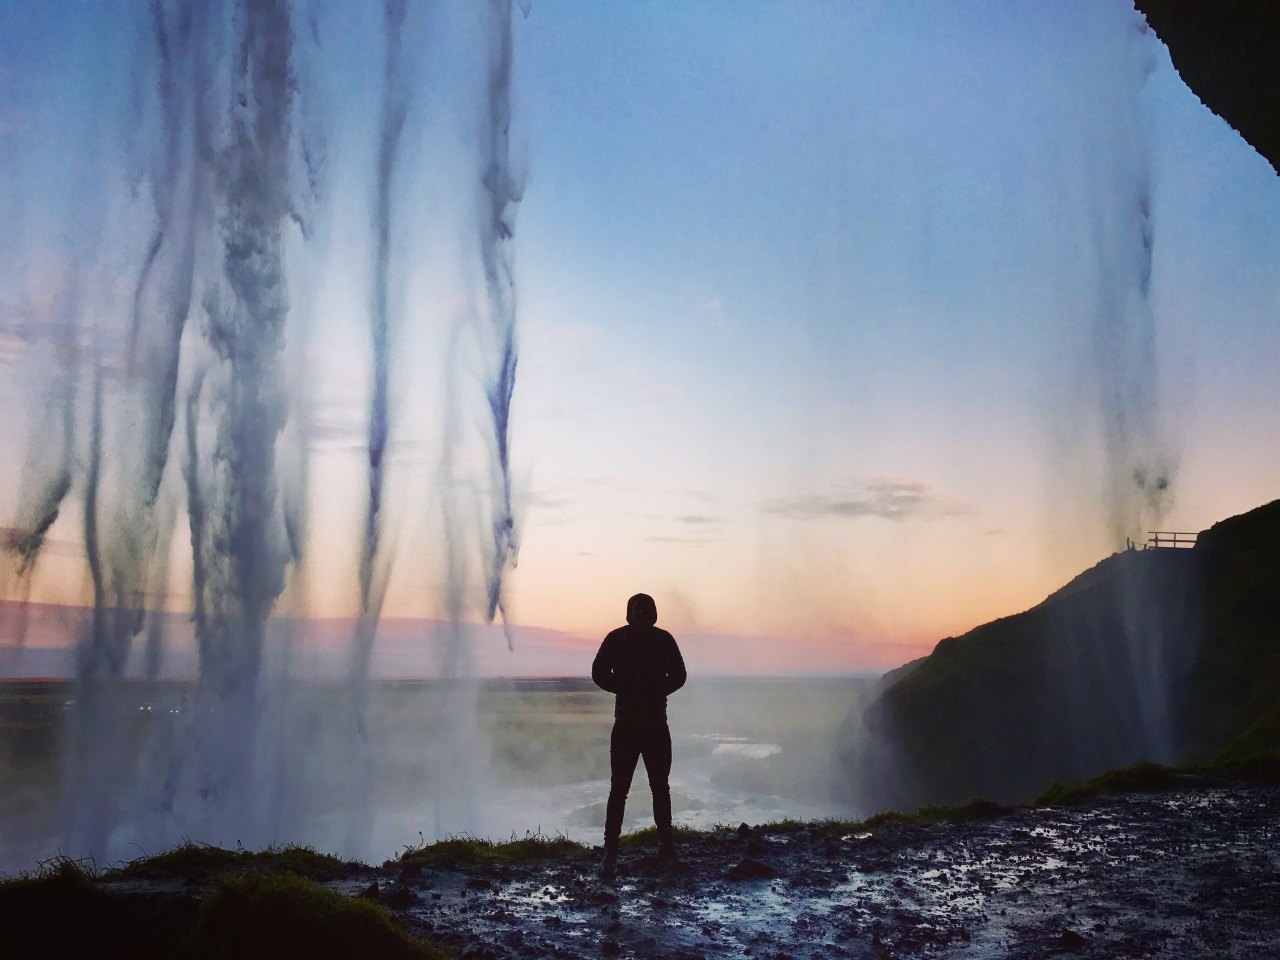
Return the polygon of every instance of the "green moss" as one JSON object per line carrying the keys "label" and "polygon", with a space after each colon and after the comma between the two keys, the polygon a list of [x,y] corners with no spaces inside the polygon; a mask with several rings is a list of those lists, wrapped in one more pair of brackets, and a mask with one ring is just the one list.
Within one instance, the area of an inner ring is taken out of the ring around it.
{"label": "green moss", "polygon": [[[773,836],[788,836],[805,833],[820,836],[841,836],[896,824],[928,824],[942,822],[957,823],[996,818],[1013,809],[983,798],[974,798],[963,804],[942,806],[928,805],[910,813],[885,811],[860,821],[835,818],[807,820],[787,819],[752,826],[751,840]],[[696,830],[677,826],[675,830],[677,841],[697,842],[709,837],[731,838],[736,835],[737,827],[718,825],[708,830]],[[648,827],[621,837],[621,845],[624,850],[657,845],[656,828]]]}
{"label": "green moss", "polygon": [[110,896],[97,887],[92,867],[84,863],[60,858],[43,866],[35,873],[0,881],[0,910],[6,920],[29,907],[37,907],[47,898],[89,902]]}
{"label": "green moss", "polygon": [[943,822],[958,823],[995,819],[1012,809],[987,799],[975,797],[964,803],[951,805],[924,805],[912,813],[887,811],[874,815],[854,826],[867,830],[893,824],[930,824]]}
{"label": "green moss", "polygon": [[1032,803],[1032,807],[1060,806],[1083,803],[1105,794],[1156,791],[1169,789],[1179,784],[1179,773],[1174,769],[1150,762],[1141,762],[1131,766],[1106,772],[1086,782],[1063,783],[1055,781]]}
{"label": "green moss", "polygon": [[192,842],[185,843],[156,855],[142,857],[106,872],[104,878],[110,880],[137,879],[158,879],[168,877],[189,878],[199,876],[211,876],[243,866],[248,855],[246,851],[235,851]]}
{"label": "green moss", "polygon": [[[754,829],[755,833],[767,835],[785,835],[810,830],[820,821],[807,821],[791,819],[782,820],[760,825]],[[830,821],[821,821],[824,825]]]}
{"label": "green moss", "polygon": [[[202,904],[190,896],[122,892],[83,864],[58,859],[34,875],[0,882],[0,929],[4,930],[6,956],[126,956],[143,960],[178,957],[255,958],[305,956],[312,960],[358,956],[444,960],[448,955],[435,945],[413,940],[396,923],[384,907],[368,901],[345,897],[292,872],[250,873],[222,878]],[[226,859],[207,854],[198,864],[226,864]],[[182,858],[170,858],[189,870],[191,850]]]}
{"label": "green moss", "polygon": [[127,956],[141,959],[177,956],[195,916],[195,901],[185,897],[173,897],[156,900],[120,894],[101,885],[91,867],[64,859],[51,862],[35,874],[0,882],[0,930],[4,931],[6,956]]}
{"label": "green moss", "polygon": [[512,865],[550,860],[581,858],[590,854],[590,847],[562,836],[549,836],[528,833],[525,837],[499,842],[469,837],[454,837],[426,845],[407,848],[397,861],[403,864],[436,865]]}
{"label": "green moss", "polygon": [[369,901],[345,897],[302,877],[288,873],[252,873],[222,881],[201,906],[194,941],[199,956],[251,958],[306,957],[310,960],[344,960],[359,956],[424,960],[443,960],[448,956],[437,947],[413,940],[395,923],[387,909]]}
{"label": "green moss", "polygon": [[754,834],[767,836],[790,835],[803,832],[808,832],[821,834],[840,835],[865,830],[864,821],[854,821],[832,818],[805,821],[789,819],[762,824],[754,828]]}
{"label": "green moss", "polygon": [[1261,712],[1215,756],[1213,762],[1222,763],[1273,753],[1280,748],[1280,702]]}
{"label": "green moss", "polygon": [[1280,750],[1269,750],[1252,754],[1224,759],[1204,767],[1198,768],[1195,772],[1210,777],[1242,782],[1256,783],[1280,787]]}
{"label": "green moss", "polygon": [[[634,849],[642,847],[656,847],[658,843],[656,827],[647,827],[624,835],[620,839],[620,848],[625,849]],[[700,831],[677,825],[673,828],[674,838],[678,841],[684,841],[699,840],[708,835],[708,831]]]}
{"label": "green moss", "polygon": [[157,879],[168,877],[193,878],[211,878],[227,873],[254,870],[268,872],[287,872],[317,880],[333,879],[341,875],[346,867],[337,857],[319,853],[310,847],[292,845],[268,848],[262,851],[232,850],[191,842],[187,842],[161,854],[140,858],[103,874],[104,880]]}

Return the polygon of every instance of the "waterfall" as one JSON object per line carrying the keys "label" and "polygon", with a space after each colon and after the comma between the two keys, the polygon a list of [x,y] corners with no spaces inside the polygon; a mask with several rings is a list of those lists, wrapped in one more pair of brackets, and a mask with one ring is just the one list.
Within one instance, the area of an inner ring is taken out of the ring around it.
{"label": "waterfall", "polygon": [[[28,360],[45,391],[26,413],[35,425],[15,517],[5,540],[5,581],[26,597],[53,530],[76,514],[93,609],[79,633],[67,763],[63,850],[109,859],[189,838],[225,844],[315,839],[311,826],[336,815],[347,824],[323,835],[367,847],[378,744],[368,734],[376,632],[393,565],[387,495],[399,480],[389,469],[396,439],[397,291],[405,186],[433,171],[406,143],[411,108],[421,108],[419,51],[443,19],[413,12],[406,0],[387,0],[379,11],[328,11],[300,0],[175,1],[96,14],[134,44],[105,53],[117,77],[132,76],[132,103],[123,107],[105,96],[100,113],[112,131],[102,163],[101,244],[77,247],[44,334],[53,346]],[[346,680],[319,721],[305,719],[289,657],[272,656],[280,636],[298,637],[296,624],[279,622],[276,609],[308,561],[309,391],[303,385],[309,318],[296,299],[317,281],[313,212],[335,201],[322,190],[323,138],[351,118],[315,88],[342,23],[381,32],[378,138],[369,176],[367,313],[348,319],[372,347],[364,444],[367,498],[353,551],[357,598]],[[446,518],[445,567],[459,570],[463,552],[485,556],[482,583],[451,574],[443,586],[454,644],[442,672],[465,680],[466,617],[472,609],[505,616],[504,574],[514,565],[517,531],[512,500],[509,418],[516,373],[515,285],[512,272],[513,214],[522,189],[510,166],[512,11],[508,2],[494,2],[476,38],[481,137],[468,186],[478,199],[477,246],[466,252],[484,278],[484,297],[475,319],[494,504],[483,521],[460,508]],[[195,684],[168,727],[140,727],[123,692],[132,677],[158,677],[173,640],[173,606],[189,616],[198,666]],[[448,434],[475,420],[479,405],[448,410],[442,461],[450,456]],[[459,743],[467,715],[453,715],[439,736]],[[128,277],[126,284],[105,287],[93,279],[108,271]]]}

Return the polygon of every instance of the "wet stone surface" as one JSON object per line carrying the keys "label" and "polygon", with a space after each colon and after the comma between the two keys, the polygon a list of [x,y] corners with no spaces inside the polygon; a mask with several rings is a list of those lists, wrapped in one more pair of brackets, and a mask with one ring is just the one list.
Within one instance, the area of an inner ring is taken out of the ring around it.
{"label": "wet stone surface", "polygon": [[462,958],[586,957],[755,958],[900,957],[1280,957],[1280,790],[1233,787],[1101,798],[1086,806],[1014,811],[987,822],[893,825],[855,835],[818,825],[786,834],[726,832],[682,846],[683,870],[663,875],[652,853],[623,853],[615,886],[598,881],[593,860],[462,871],[428,867],[396,881],[397,868],[388,868],[383,888],[407,890],[415,898],[380,896],[415,931],[452,946]]}
{"label": "wet stone surface", "polygon": [[376,898],[390,907],[412,931],[451,946],[461,958],[703,958],[1078,957],[1280,957],[1280,789],[1236,786],[1098,798],[1085,806],[1011,811],[991,820],[956,824],[894,824],[855,834],[821,824],[774,836],[765,831],[726,831],[682,845],[683,869],[665,875],[651,852],[624,852],[614,886],[596,878],[597,860],[462,869],[385,867],[378,872]]}

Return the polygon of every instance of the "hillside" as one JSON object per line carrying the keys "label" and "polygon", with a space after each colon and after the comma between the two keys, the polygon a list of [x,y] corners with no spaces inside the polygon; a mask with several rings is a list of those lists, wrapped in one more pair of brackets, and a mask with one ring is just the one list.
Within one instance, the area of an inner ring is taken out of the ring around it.
{"label": "hillside", "polygon": [[853,793],[862,809],[903,808],[982,795],[1006,801],[1026,800],[1054,780],[1077,780],[1144,759],[1180,764],[1280,747],[1280,500],[1217,524],[1201,534],[1195,549],[1130,550],[1110,556],[1028,611],[985,624],[962,636],[941,641],[930,656],[889,683],[850,729],[851,748],[843,757],[841,790]]}

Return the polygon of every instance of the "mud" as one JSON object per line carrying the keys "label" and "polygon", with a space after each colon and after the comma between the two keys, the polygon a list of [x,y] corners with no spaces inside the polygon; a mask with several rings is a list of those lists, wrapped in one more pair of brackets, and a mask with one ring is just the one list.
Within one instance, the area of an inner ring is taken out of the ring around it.
{"label": "mud", "polygon": [[757,958],[902,957],[1280,957],[1280,789],[1226,787],[1101,798],[1084,807],[1010,811],[993,820],[955,824],[896,824],[857,834],[818,824],[788,833],[725,831],[683,845],[684,869],[662,875],[651,852],[623,853],[615,886],[596,880],[593,861],[472,871],[430,870],[402,875],[394,865],[379,872],[379,898],[398,912],[409,928],[453,947],[462,958],[586,957]]}
{"label": "mud", "polygon": [[663,874],[651,850],[624,851],[616,884],[601,883],[592,857],[520,865],[456,868],[389,862],[379,869],[355,865],[329,885],[347,894],[373,897],[390,908],[411,932],[450,946],[462,960],[533,958],[720,958],[1061,957],[1280,958],[1280,788],[1190,782],[1172,792],[1102,797],[1078,807],[1006,810],[990,819],[957,823],[896,822],[866,831],[830,823],[717,831],[682,843],[682,868]]}

